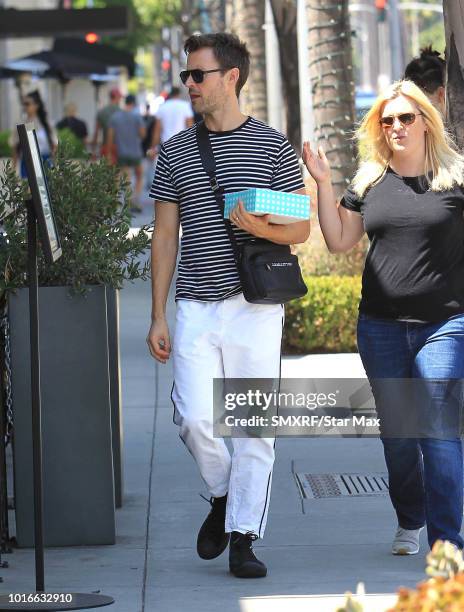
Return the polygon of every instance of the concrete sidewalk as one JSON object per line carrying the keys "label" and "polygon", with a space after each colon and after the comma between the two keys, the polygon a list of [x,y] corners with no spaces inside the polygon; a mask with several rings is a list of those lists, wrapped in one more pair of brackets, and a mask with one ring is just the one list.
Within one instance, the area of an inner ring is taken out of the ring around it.
{"label": "concrete sidewalk", "polygon": [[[199,495],[204,489],[192,459],[178,437],[177,427],[172,424],[171,383],[171,365],[157,366],[149,356],[145,342],[150,316],[150,283],[137,282],[126,286],[121,293],[121,350],[123,383],[125,482],[124,506],[117,513],[117,544],[105,547],[50,549],[46,550],[46,585],[48,591],[101,592],[115,597],[117,603],[107,609],[116,612],[172,612],[184,609],[205,612],[270,612],[276,610],[335,610],[339,602],[335,598],[325,605],[309,596],[355,591],[358,581],[364,581],[367,593],[393,593],[399,585],[413,586],[424,577],[426,543],[424,538],[421,554],[411,557],[392,557],[389,550],[395,527],[395,518],[387,497],[319,499],[302,503],[292,470],[314,473],[329,472],[385,472],[381,446],[379,440],[314,438],[278,440],[268,526],[265,538],[256,544],[257,553],[269,567],[267,579],[245,581],[228,574],[227,553],[210,562],[199,560],[195,551],[197,531],[210,507]],[[313,355],[283,360],[283,376],[362,376],[363,372],[357,355]],[[2,593],[34,590],[33,551],[21,549],[3,557],[11,567],[2,570]],[[172,323],[174,308],[171,299],[168,317]]]}

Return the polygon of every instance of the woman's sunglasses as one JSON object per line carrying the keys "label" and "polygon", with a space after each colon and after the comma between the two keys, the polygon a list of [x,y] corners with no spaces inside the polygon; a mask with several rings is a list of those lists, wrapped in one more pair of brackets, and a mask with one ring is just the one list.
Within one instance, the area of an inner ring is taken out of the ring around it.
{"label": "woman's sunglasses", "polygon": [[191,76],[194,82],[198,84],[203,82],[205,74],[209,73],[218,72],[223,72],[225,69],[220,69],[203,70],[199,69],[187,70],[180,72],[180,78],[183,84],[185,84],[190,76]]}
{"label": "woman's sunglasses", "polygon": [[422,113],[400,113],[402,114],[385,116],[380,118],[379,123],[384,127],[392,127],[394,123],[395,118],[397,118],[403,126],[407,126],[411,125],[415,122],[416,116],[422,115]]}

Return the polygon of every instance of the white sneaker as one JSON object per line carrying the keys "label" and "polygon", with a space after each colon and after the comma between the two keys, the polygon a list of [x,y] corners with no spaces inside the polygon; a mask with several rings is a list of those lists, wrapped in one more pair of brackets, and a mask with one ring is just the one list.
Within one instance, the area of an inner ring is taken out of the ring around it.
{"label": "white sneaker", "polygon": [[413,530],[403,529],[399,525],[392,545],[392,555],[413,555],[418,553],[420,547],[419,540],[420,532],[422,531],[423,527]]}

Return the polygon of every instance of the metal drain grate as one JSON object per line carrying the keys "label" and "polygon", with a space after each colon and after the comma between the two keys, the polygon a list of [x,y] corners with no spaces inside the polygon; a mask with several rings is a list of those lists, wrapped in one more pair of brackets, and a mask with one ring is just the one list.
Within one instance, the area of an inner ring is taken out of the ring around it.
{"label": "metal drain grate", "polygon": [[300,472],[295,475],[301,494],[304,499],[314,499],[347,496],[353,497],[387,495],[388,491],[388,479],[386,473],[363,474],[349,474],[345,473],[341,474],[309,474]]}

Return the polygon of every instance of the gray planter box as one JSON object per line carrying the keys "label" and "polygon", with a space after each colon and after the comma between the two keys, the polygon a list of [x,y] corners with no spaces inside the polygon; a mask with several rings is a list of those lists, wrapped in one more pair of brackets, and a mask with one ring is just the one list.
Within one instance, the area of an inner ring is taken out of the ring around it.
{"label": "gray planter box", "polygon": [[[70,297],[66,287],[41,287],[39,291],[44,487],[44,527],[45,545],[51,546],[115,544],[114,469],[113,465],[106,292],[105,287],[93,287],[85,297]],[[12,385],[15,428],[13,450],[16,523],[16,536],[20,548],[33,546],[32,436],[31,429],[29,316],[28,290],[23,288],[10,298],[9,305],[11,338]]]}
{"label": "gray planter box", "polygon": [[119,337],[119,291],[111,288],[106,288],[107,305],[108,339],[110,388],[112,439],[114,470],[115,502],[116,508],[121,508],[123,501],[123,482],[124,478],[123,467],[123,423],[121,389],[120,358]]}

